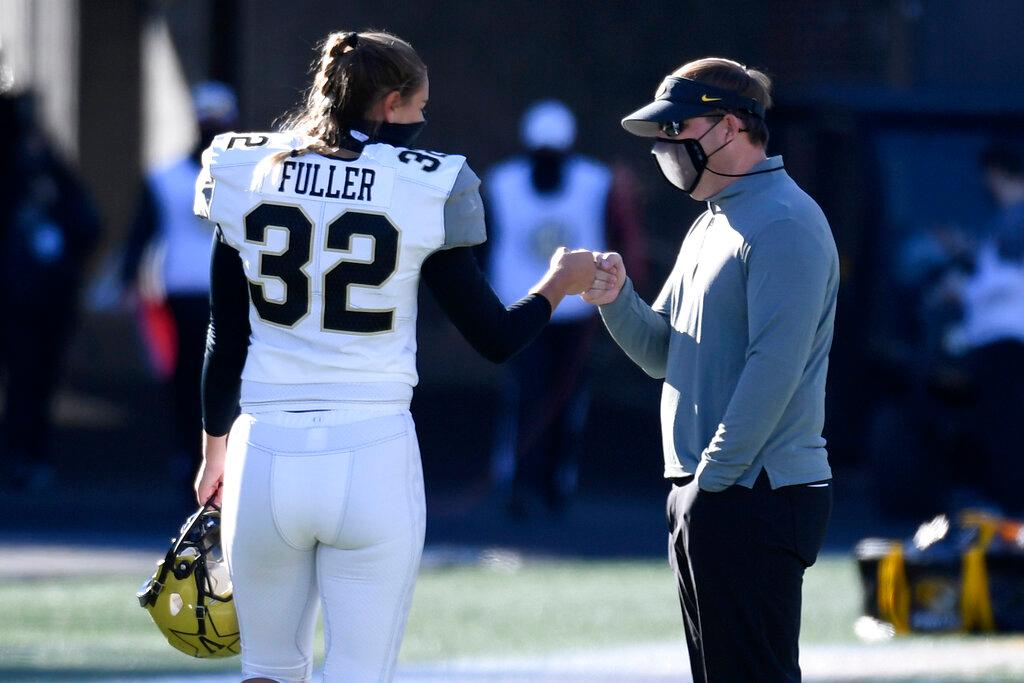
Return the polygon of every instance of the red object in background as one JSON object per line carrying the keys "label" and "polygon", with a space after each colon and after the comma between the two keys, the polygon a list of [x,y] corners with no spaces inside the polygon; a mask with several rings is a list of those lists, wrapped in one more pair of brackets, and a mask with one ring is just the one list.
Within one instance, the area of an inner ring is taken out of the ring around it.
{"label": "red object in background", "polygon": [[610,191],[607,212],[607,241],[609,250],[619,251],[623,259],[627,274],[633,282],[635,287],[642,290],[646,287],[648,272],[648,244],[646,232],[643,226],[641,211],[641,191],[639,182],[634,172],[626,164],[617,163],[612,166],[613,182]]}
{"label": "red object in background", "polygon": [[177,360],[178,353],[176,327],[170,308],[163,301],[140,301],[138,309],[138,323],[152,371],[157,378],[163,380],[169,379],[173,373]]}

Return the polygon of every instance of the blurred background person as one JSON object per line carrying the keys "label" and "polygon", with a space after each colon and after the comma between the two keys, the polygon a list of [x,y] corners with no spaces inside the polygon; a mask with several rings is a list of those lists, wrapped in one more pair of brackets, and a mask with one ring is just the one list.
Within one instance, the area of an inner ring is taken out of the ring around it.
{"label": "blurred background person", "polygon": [[[633,175],[624,168],[616,169],[573,151],[577,127],[573,113],[560,101],[550,99],[534,103],[521,118],[520,137],[525,153],[502,162],[490,170],[484,183],[489,238],[483,255],[496,292],[507,306],[517,300],[521,292],[546,271],[550,253],[560,245],[613,245],[631,256],[630,266],[643,276],[646,263],[645,244],[640,223]],[[517,517],[527,516],[540,500],[551,513],[561,512],[577,486],[579,464],[590,399],[588,372],[589,349],[597,318],[595,309],[576,297],[566,299],[553,315],[549,326],[507,366],[492,462],[492,477],[507,494],[508,512]]]}
{"label": "blurred background person", "polygon": [[143,338],[156,374],[166,383],[174,408],[175,454],[171,461],[171,475],[181,483],[182,494],[190,496],[191,477],[201,460],[199,435],[202,427],[199,401],[200,383],[209,313],[211,229],[208,223],[195,217],[192,210],[196,179],[200,170],[200,155],[218,133],[230,131],[238,122],[237,96],[227,84],[205,80],[192,88],[192,103],[199,131],[198,140],[188,155],[176,158],[151,170],[144,179],[134,218],[127,237],[121,275],[122,286],[136,304]]}
{"label": "blurred background person", "polygon": [[980,155],[979,161],[984,177],[985,185],[997,205],[997,214],[986,236],[987,247],[996,251],[999,258],[1008,261],[1019,261],[1024,258],[1024,153],[1019,146],[994,141]]}
{"label": "blurred background person", "polygon": [[941,508],[953,510],[977,506],[995,506],[1006,512],[1021,511],[1018,490],[1024,482],[1024,460],[1013,455],[1020,438],[1021,403],[1024,397],[1024,374],[1017,369],[1024,358],[1024,161],[1018,149],[1004,141],[987,145],[978,158],[983,183],[997,209],[991,220],[962,225],[944,220],[913,232],[900,248],[895,264],[893,293],[911,313],[902,321],[908,346],[893,359],[890,375],[898,378],[888,395],[876,403],[870,437],[878,471],[877,486],[884,511],[900,515],[921,514]]}
{"label": "blurred background person", "polygon": [[878,384],[878,394],[870,408],[871,414],[867,431],[868,449],[872,459],[873,491],[884,515],[909,518],[935,512],[953,499],[971,498],[973,486],[955,466],[971,442],[970,408],[973,399],[971,381],[962,358],[948,349],[947,338],[960,319],[961,311],[956,285],[973,270],[977,236],[964,226],[948,221],[923,221],[898,244],[889,267],[891,282],[889,294],[899,315],[880,327],[877,354],[870,374]]}
{"label": "blurred background person", "polygon": [[996,144],[987,148],[979,158],[986,184],[998,206],[996,218],[981,238],[971,274],[954,281],[951,286],[962,308],[962,322],[949,333],[947,344],[952,352],[963,356],[972,380],[974,400],[970,418],[973,447],[961,457],[968,459],[967,466],[981,474],[982,496],[1011,515],[1024,512],[1021,490],[1024,485],[1024,458],[1020,454],[1020,445],[1024,439],[1024,275],[1024,159],[1019,151],[1008,146]]}
{"label": "blurred background person", "polygon": [[40,491],[52,487],[57,475],[57,462],[51,449],[52,426],[51,409],[64,352],[74,329],[83,267],[99,237],[100,225],[89,195],[66,163],[58,156],[36,120],[36,99],[30,91],[18,94],[0,92],[0,308],[5,312],[0,331],[0,368],[5,376],[0,466],[0,486],[10,490]]}

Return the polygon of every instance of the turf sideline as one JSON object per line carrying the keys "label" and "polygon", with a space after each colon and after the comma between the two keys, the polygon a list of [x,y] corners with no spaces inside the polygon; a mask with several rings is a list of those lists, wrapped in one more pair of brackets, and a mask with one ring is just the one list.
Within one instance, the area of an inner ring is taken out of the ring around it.
{"label": "turf sideline", "polygon": [[[929,642],[899,641],[874,645],[811,645],[803,648],[801,662],[806,681],[881,681],[920,680],[921,676],[931,681],[968,680],[1020,680],[1024,675],[1024,642],[1024,638],[999,641]],[[401,666],[395,683],[556,683],[560,682],[635,683],[691,682],[682,643],[664,643],[597,650],[580,650],[536,657],[467,658],[432,664]],[[117,679],[111,683],[168,683],[186,680],[190,683],[227,683],[237,680],[237,674],[227,675],[203,675],[189,678],[161,676]]]}

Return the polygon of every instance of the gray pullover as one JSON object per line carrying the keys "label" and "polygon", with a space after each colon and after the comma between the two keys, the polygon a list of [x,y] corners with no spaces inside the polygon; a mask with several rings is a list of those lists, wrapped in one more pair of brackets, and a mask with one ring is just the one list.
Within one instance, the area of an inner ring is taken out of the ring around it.
{"label": "gray pullover", "polygon": [[[684,238],[675,266],[653,306],[649,307],[635,292],[629,279],[614,302],[599,309],[613,339],[650,376],[664,380],[661,407],[665,478],[696,475],[701,489],[718,492],[735,483],[751,488],[762,469],[766,470],[773,488],[828,479],[832,476],[822,435],[828,355],[831,345],[839,277],[838,253],[829,226],[820,208],[783,170],[739,178],[708,201],[709,209],[699,216]],[[752,171],[782,167],[782,157],[772,157],[757,164]]]}

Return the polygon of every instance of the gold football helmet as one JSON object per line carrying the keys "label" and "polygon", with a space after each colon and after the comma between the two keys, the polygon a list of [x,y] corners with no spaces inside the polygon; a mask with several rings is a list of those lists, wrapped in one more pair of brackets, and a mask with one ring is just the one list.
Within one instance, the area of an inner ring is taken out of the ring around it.
{"label": "gold football helmet", "polygon": [[232,597],[232,585],[220,551],[220,508],[212,504],[212,499],[188,518],[152,577],[143,584],[137,595],[141,606],[147,609],[157,626],[174,648],[197,658],[229,657],[240,653],[239,629]]}

